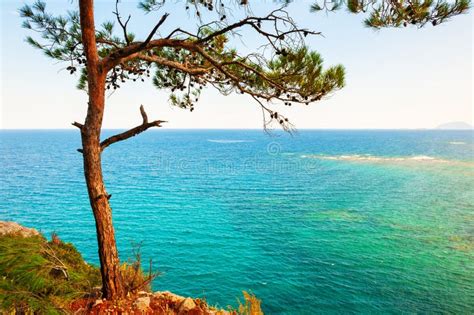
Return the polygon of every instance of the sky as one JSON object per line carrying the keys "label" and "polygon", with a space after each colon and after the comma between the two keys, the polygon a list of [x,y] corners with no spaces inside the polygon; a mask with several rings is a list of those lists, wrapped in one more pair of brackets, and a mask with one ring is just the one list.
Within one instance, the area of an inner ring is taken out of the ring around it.
{"label": "sky", "polygon": [[[352,15],[343,10],[336,13],[309,13],[310,1],[295,0],[288,9],[299,26],[322,32],[323,36],[310,37],[307,41],[308,46],[322,55],[325,65],[343,64],[346,70],[346,87],[323,100],[309,105],[295,105],[291,107],[272,105],[277,111],[285,114],[298,129],[317,128],[340,129],[402,129],[433,128],[446,122],[461,121],[473,124],[473,12],[454,18],[450,21],[435,27],[372,30],[363,26],[363,15]],[[77,76],[69,74],[65,69],[68,65],[48,58],[23,41],[30,31],[21,28],[21,19],[16,11],[24,1],[1,0],[1,80],[0,129],[59,129],[70,128],[73,121],[83,122],[86,114],[87,94],[76,89]],[[239,95],[223,96],[209,88],[205,90],[193,112],[170,106],[167,92],[157,90],[150,81],[143,83],[129,83],[112,95],[107,95],[104,128],[129,128],[140,123],[139,105],[143,103],[150,119],[167,120],[166,128],[262,128],[262,116],[260,108],[249,96]],[[182,5],[172,1],[163,11],[146,15],[137,9],[137,1],[122,1],[121,8],[122,15],[133,15],[128,28],[140,38],[144,38],[165,11],[171,15],[160,30],[164,33],[178,26],[192,30],[196,25],[193,15],[187,15]],[[242,36],[231,40],[231,45],[242,51],[253,51],[263,42],[251,32],[243,31]],[[112,1],[96,1],[96,25],[113,18],[114,5]],[[54,13],[64,13],[77,7],[77,0],[47,1],[47,6]],[[265,14],[276,7],[273,1],[254,1],[252,5],[253,15]],[[230,18],[237,19],[246,13],[238,10]]]}

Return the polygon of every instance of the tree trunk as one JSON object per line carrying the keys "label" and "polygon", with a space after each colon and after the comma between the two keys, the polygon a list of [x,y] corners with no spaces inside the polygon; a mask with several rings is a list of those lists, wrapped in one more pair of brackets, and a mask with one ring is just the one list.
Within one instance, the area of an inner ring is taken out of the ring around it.
{"label": "tree trunk", "polygon": [[117,299],[124,296],[124,291],[120,269],[120,265],[112,220],[112,213],[104,183],[101,166],[101,157],[100,134],[101,129],[104,105],[104,90],[105,80],[101,74],[94,89],[89,88],[89,105],[87,117],[81,132],[82,138],[84,169],[85,178],[89,197],[95,220],[103,288],[103,297],[107,299]]}
{"label": "tree trunk", "polygon": [[81,32],[84,51],[87,61],[88,87],[89,100],[87,116],[84,124],[81,128],[82,148],[84,167],[84,171],[91,207],[95,218],[98,243],[98,249],[101,267],[103,297],[110,300],[119,299],[124,296],[124,288],[120,271],[120,265],[112,221],[112,214],[109,202],[109,198],[104,185],[101,166],[101,155],[100,136],[105,103],[105,87],[106,71],[100,62],[97,50],[95,34],[93,0],[79,0]]}

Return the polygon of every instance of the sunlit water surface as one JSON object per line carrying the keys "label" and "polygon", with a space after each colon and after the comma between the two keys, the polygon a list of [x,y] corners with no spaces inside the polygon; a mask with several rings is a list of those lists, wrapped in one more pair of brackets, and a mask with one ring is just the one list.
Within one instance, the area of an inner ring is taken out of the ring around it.
{"label": "sunlit water surface", "polygon": [[[270,314],[357,313],[474,313],[474,134],[470,131],[301,131],[294,137],[279,133],[269,136],[260,131],[173,131],[162,130],[147,133],[108,148],[103,155],[105,180],[111,200],[121,260],[130,258],[134,244],[140,243],[144,261],[153,260],[153,266],[163,274],[153,283],[154,290],[169,290],[182,295],[205,297],[209,303],[223,306],[236,304],[242,290],[250,290],[263,300],[263,309]],[[63,239],[74,243],[88,262],[98,264],[94,223],[89,206],[83,177],[81,156],[76,150],[81,143],[77,131],[1,131],[0,136],[0,219],[16,221],[39,229],[47,235],[55,231]]]}

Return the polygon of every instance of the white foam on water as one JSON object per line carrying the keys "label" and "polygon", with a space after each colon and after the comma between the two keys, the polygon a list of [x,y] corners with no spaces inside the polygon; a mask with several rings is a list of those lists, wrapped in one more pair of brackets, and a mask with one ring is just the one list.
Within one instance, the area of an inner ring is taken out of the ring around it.
{"label": "white foam on water", "polygon": [[440,161],[444,161],[448,162],[445,160],[437,159],[433,157],[421,155],[420,156],[416,156],[409,158],[413,160],[418,160],[422,161],[423,160],[432,161],[436,160]]}
{"label": "white foam on water", "polygon": [[456,145],[464,145],[467,143],[460,141],[452,141],[450,142],[449,143],[449,144]]}
{"label": "white foam on water", "polygon": [[351,155],[339,155],[335,156],[325,155],[301,155],[301,158],[311,158],[325,160],[349,161],[360,162],[386,163],[402,163],[406,162],[433,163],[452,163],[457,161],[452,161],[444,159],[423,155],[414,156],[396,157],[390,157],[378,156],[366,155],[355,154]]}

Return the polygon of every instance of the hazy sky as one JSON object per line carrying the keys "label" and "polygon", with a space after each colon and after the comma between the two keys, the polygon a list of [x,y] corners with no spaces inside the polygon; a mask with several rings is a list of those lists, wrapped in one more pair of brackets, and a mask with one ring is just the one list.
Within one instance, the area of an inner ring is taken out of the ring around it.
{"label": "hazy sky", "polygon": [[[309,46],[322,54],[326,65],[341,63],[346,67],[346,87],[327,99],[308,106],[276,107],[289,117],[297,128],[431,128],[450,121],[463,121],[473,123],[472,71],[473,67],[473,12],[457,17],[437,27],[372,30],[362,26],[363,16],[349,15],[343,11],[329,14],[308,12],[309,1],[296,1],[288,8],[300,25],[323,32],[324,36],[308,39]],[[87,94],[74,88],[78,78],[63,70],[68,64],[59,64],[26,44],[24,39],[28,32],[20,27],[21,23],[17,10],[22,1],[1,0],[1,128],[72,128],[71,122],[85,120]],[[144,104],[150,118],[168,120],[167,128],[262,128],[261,111],[250,97],[238,95],[222,96],[210,89],[205,90],[193,113],[169,105],[167,93],[155,89],[150,81],[143,83],[129,83],[107,99],[104,128],[127,128],[140,123],[139,105]],[[136,1],[125,1],[122,6],[123,15],[133,13],[129,28],[140,37],[145,37],[161,14],[144,15],[136,9]],[[184,12],[182,5],[173,4],[165,9],[172,14],[162,29],[163,33],[179,25],[191,28],[196,24]],[[113,1],[96,1],[96,23],[112,18]],[[46,1],[53,12],[64,12],[77,6],[77,0]],[[232,45],[250,51],[260,42],[244,31],[244,43],[236,38]],[[276,5],[271,1],[263,2],[253,1],[253,9],[256,14],[268,12]]]}

